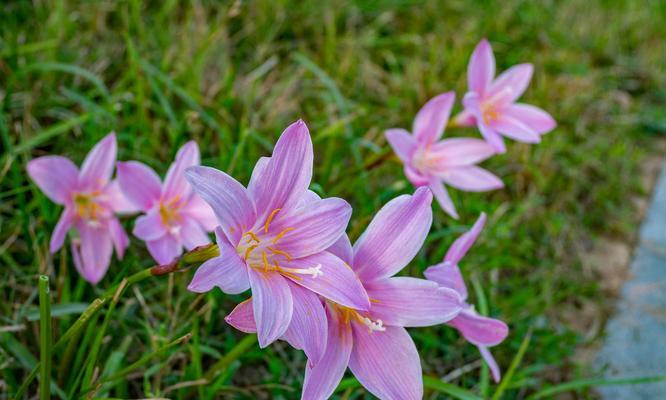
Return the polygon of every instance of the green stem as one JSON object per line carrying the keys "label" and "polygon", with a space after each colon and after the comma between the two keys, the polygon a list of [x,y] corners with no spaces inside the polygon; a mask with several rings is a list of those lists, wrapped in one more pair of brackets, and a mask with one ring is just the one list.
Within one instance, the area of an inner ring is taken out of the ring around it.
{"label": "green stem", "polygon": [[39,392],[40,400],[46,400],[50,399],[51,358],[52,348],[51,314],[49,280],[48,276],[42,274],[39,278],[39,295],[40,317],[40,373]]}
{"label": "green stem", "polygon": [[256,334],[252,334],[246,336],[232,349],[215,363],[209,370],[205,376],[205,378],[209,383],[215,378],[218,373],[224,370],[234,361],[242,355],[257,342],[257,338]]}

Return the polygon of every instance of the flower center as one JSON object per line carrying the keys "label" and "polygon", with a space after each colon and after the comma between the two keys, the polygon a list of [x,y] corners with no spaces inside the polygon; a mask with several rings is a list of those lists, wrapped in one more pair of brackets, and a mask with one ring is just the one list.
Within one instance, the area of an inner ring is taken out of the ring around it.
{"label": "flower center", "polygon": [[492,122],[497,120],[499,116],[499,114],[495,106],[489,102],[488,102],[481,106],[481,111],[484,124],[489,124]]}
{"label": "flower center", "polygon": [[97,203],[95,198],[101,193],[97,191],[89,193],[75,193],[73,196],[73,200],[77,215],[81,218],[87,221],[92,225],[98,224],[104,207]]}
{"label": "flower center", "polygon": [[433,153],[430,148],[432,146],[428,145],[424,148],[420,148],[415,151],[412,158],[412,164],[417,171],[423,174],[427,174],[437,168],[437,164],[442,161],[443,161],[443,157],[440,155],[436,157]]}
{"label": "flower center", "polygon": [[168,201],[160,200],[159,207],[159,212],[162,222],[168,229],[172,234],[178,233],[182,219],[180,213],[180,209],[183,207],[183,203],[178,196]]}
{"label": "flower center", "polygon": [[366,316],[361,315],[359,312],[351,308],[345,307],[340,305],[336,303],[331,303],[333,307],[339,314],[343,323],[347,324],[353,322],[359,323],[367,327],[370,333],[377,331],[384,331],[386,330],[381,319],[372,320]]}
{"label": "flower center", "polygon": [[269,232],[269,227],[272,221],[280,210],[279,208],[272,211],[265,223],[257,232],[251,230],[244,233],[236,249],[237,253],[245,260],[248,266],[264,272],[275,271],[296,280],[303,279],[298,275],[310,275],[314,278],[323,275],[322,267],[321,263],[309,268],[292,268],[283,266],[292,260],[291,255],[287,252],[279,248],[279,241],[289,232],[296,228],[290,227],[286,228],[275,234]]}

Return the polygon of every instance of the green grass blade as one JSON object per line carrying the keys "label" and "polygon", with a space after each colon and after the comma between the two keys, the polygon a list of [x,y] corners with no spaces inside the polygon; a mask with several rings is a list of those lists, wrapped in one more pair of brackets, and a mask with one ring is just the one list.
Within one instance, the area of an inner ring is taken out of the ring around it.
{"label": "green grass blade", "polygon": [[446,382],[440,380],[429,376],[423,376],[424,387],[438,392],[446,394],[454,398],[462,400],[481,400],[483,398],[471,392],[456,385]]}
{"label": "green grass blade", "polygon": [[531,329],[524,337],[522,342],[516,355],[513,359],[511,363],[509,368],[506,373],[492,397],[492,400],[499,400],[502,396],[504,392],[508,387],[515,372],[519,366],[526,351],[529,345],[532,336]]}
{"label": "green grass blade", "polygon": [[45,275],[39,276],[39,293],[40,315],[40,376],[39,395],[41,400],[50,400],[50,389],[52,354],[52,341],[51,316],[49,278]]}
{"label": "green grass blade", "polygon": [[591,378],[575,380],[559,384],[545,388],[529,396],[528,399],[533,400],[551,396],[566,392],[600,386],[626,385],[643,384],[662,382],[666,381],[666,375],[662,375],[660,376],[641,377],[631,378],[619,378],[615,379],[597,378]]}

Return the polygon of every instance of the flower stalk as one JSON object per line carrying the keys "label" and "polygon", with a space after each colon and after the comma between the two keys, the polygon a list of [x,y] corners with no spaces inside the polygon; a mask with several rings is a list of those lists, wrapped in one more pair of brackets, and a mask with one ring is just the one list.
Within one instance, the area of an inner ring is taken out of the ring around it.
{"label": "flower stalk", "polygon": [[50,399],[50,388],[52,343],[51,316],[49,277],[42,274],[39,278],[39,295],[40,317],[40,377],[39,392],[40,400],[46,400]]}

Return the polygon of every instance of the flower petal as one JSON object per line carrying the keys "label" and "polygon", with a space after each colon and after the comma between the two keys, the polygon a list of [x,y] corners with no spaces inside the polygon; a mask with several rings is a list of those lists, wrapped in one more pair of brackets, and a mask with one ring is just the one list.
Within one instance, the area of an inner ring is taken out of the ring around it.
{"label": "flower petal", "polygon": [[499,133],[493,128],[481,122],[477,125],[484,138],[495,150],[498,154],[506,153],[506,147],[504,141]]}
{"label": "flower petal", "polygon": [[406,163],[410,161],[413,152],[416,147],[416,142],[409,132],[403,129],[395,128],[394,129],[390,129],[385,132],[385,137],[393,150],[403,163]]}
{"label": "flower petal", "polygon": [[90,190],[103,188],[111,179],[116,160],[117,146],[115,133],[111,132],[93,147],[86,157],[81,167],[81,172],[79,178],[79,184],[81,189]]}
{"label": "flower petal", "polygon": [[59,219],[53,232],[51,237],[49,249],[50,253],[53,254],[59,250],[62,246],[68,232],[72,226],[75,216],[75,212],[69,207],[65,207],[65,208]]}
{"label": "flower petal", "polygon": [[258,220],[261,224],[268,215],[276,209],[288,209],[297,203],[301,196],[307,189],[311,181],[313,164],[313,150],[312,143],[307,126],[303,121],[299,120],[285,129],[275,146],[272,156],[253,186],[253,193],[256,206]]}
{"label": "flower petal", "polygon": [[326,250],[328,252],[338,257],[344,262],[350,266],[353,262],[353,249],[349,238],[346,234],[342,234],[338,240]]}
{"label": "flower petal", "polygon": [[166,264],[172,261],[182,253],[182,245],[177,238],[170,234],[166,234],[159,238],[159,239],[148,241],[146,243],[148,250],[152,257],[160,264]]}
{"label": "flower petal", "polygon": [[142,210],[141,208],[135,205],[134,202],[130,201],[120,187],[119,181],[116,179],[111,182],[105,187],[103,195],[102,202],[115,213],[124,214],[132,214]]}
{"label": "flower petal", "polygon": [[455,318],[446,324],[454,327],[460,331],[467,341],[478,346],[493,346],[502,342],[508,336],[508,326],[502,321],[482,316],[470,309],[463,311]]}
{"label": "flower petal", "polygon": [[247,268],[248,274],[253,296],[253,311],[257,328],[258,339],[260,347],[264,348],[282,336],[287,329],[292,319],[293,307],[293,300],[290,288],[287,282],[279,273],[258,271],[253,268]]}
{"label": "flower petal", "polygon": [[419,187],[413,195],[402,195],[390,201],[378,212],[364,232],[354,245],[354,260],[353,267],[363,282],[374,280],[394,275],[411,261],[421,248],[431,226],[432,220],[432,212],[431,208],[432,194],[426,187]]}
{"label": "flower petal", "polygon": [[100,225],[93,226],[84,221],[77,222],[77,228],[80,238],[80,254],[81,268],[80,273],[84,279],[94,285],[98,283],[103,277],[108,269],[110,263],[112,252],[112,243],[111,238],[106,227]]}
{"label": "flower petal", "polygon": [[374,395],[382,399],[399,399],[404,400],[421,399],[423,395],[422,373],[419,355],[411,338],[405,329],[400,327],[387,326],[385,331],[369,332],[367,328],[362,325],[352,324],[354,345],[349,361],[349,366],[354,375],[364,387]]}
{"label": "flower petal", "polygon": [[122,259],[124,256],[124,252],[129,245],[129,239],[126,233],[120,223],[118,219],[114,217],[108,221],[109,226],[109,230],[112,242],[118,259]]}
{"label": "flower petal", "polygon": [[449,321],[457,316],[462,309],[461,298],[454,290],[440,287],[435,282],[409,277],[395,277],[388,279],[375,281],[366,285],[366,289],[371,300],[371,306],[370,313],[374,319],[381,319],[384,324],[393,326],[412,327],[430,326],[440,324]]}
{"label": "flower petal", "polygon": [[506,89],[510,89],[511,96],[504,99],[504,104],[512,103],[524,93],[528,86],[533,74],[533,64],[525,63],[513,66],[499,75],[495,81],[493,82],[488,91],[488,97],[492,97],[496,94]]}
{"label": "flower petal", "polygon": [[333,393],[340,382],[343,376],[348,364],[353,345],[352,332],[350,325],[347,323],[343,323],[335,311],[327,309],[328,321],[328,334],[326,350],[320,361],[315,364],[311,362],[307,362],[301,399],[314,400],[324,400],[329,398]]}
{"label": "flower petal", "polygon": [[468,109],[465,109],[454,117],[454,124],[458,126],[469,127],[476,125],[476,119],[474,114]]}
{"label": "flower petal", "polygon": [[452,289],[456,291],[464,302],[467,298],[468,294],[467,289],[459,268],[457,265],[447,261],[430,267],[425,270],[424,274],[428,280],[435,282],[443,287]]}
{"label": "flower petal", "polygon": [[448,192],[441,179],[437,178],[433,178],[428,186],[442,209],[450,216],[455,219],[459,218],[457,212]]}
{"label": "flower petal", "polygon": [[225,317],[225,321],[236,329],[246,333],[257,333],[253,310],[252,298],[251,298],[238,304],[230,314]]}
{"label": "flower petal", "polygon": [[247,187],[247,191],[251,199],[255,199],[257,195],[258,182],[260,182],[264,179],[262,175],[266,172],[266,168],[271,158],[272,157],[260,157],[257,161],[251,175],[251,177]]}
{"label": "flower petal", "polygon": [[187,204],[183,207],[182,212],[186,217],[194,218],[203,228],[207,232],[213,231],[218,224],[217,219],[211,207],[202,198],[195,194],[192,194]]}
{"label": "flower petal", "polygon": [[314,293],[295,284],[288,281],[293,297],[293,312],[291,322],[283,337],[294,347],[298,349],[303,349],[308,358],[311,363],[318,363],[326,350],[328,331],[328,323],[324,307],[318,296]]}
{"label": "flower petal", "polygon": [[198,293],[208,292],[215,286],[219,287],[224,293],[231,294],[238,294],[244,292],[250,287],[250,283],[248,275],[248,268],[244,260],[239,257],[234,247],[230,244],[219,228],[216,231],[217,244],[220,252],[220,256],[208,260],[201,265],[197,270],[192,280],[188,286],[188,290]]}
{"label": "flower petal", "polygon": [[437,167],[442,168],[472,165],[482,161],[494,155],[495,151],[493,147],[483,140],[466,138],[454,138],[441,141],[432,146],[430,151],[429,158],[436,160]]}
{"label": "flower petal", "polygon": [[486,39],[482,39],[475,49],[471,57],[468,65],[467,74],[468,84],[469,90],[482,94],[488,89],[495,75],[495,58],[491,47],[489,43]]}
{"label": "flower petal", "polygon": [[458,189],[470,192],[480,192],[498,189],[504,186],[502,182],[498,177],[484,169],[476,166],[468,166],[462,167],[450,168],[440,175],[441,178],[445,183]]}
{"label": "flower petal", "polygon": [[160,200],[161,192],[161,183],[159,177],[154,170],[144,164],[137,161],[130,161],[126,162],[117,162],[117,181],[122,191],[128,200],[141,210],[145,211],[149,210],[152,206]]}
{"label": "flower petal", "polygon": [[482,346],[476,346],[480,352],[482,357],[488,366],[491,372],[493,379],[496,383],[499,383],[501,379],[500,369],[491,353],[486,347]]}
{"label": "flower petal", "polygon": [[344,232],[346,228],[352,212],[351,206],[344,200],[339,198],[329,198],[310,202],[286,214],[279,213],[270,226],[268,234],[276,235],[283,234],[274,244],[279,249],[289,254],[293,258],[299,258],[318,253],[333,245]]}
{"label": "flower petal", "polygon": [[246,189],[234,179],[226,174],[213,168],[196,166],[188,168],[185,175],[197,194],[210,205],[216,216],[219,223],[232,245],[236,245],[244,231],[251,228],[255,224],[256,217],[254,205],[248,196]]}
{"label": "flower petal", "polygon": [[144,241],[153,241],[162,237],[168,233],[167,227],[163,223],[158,209],[154,208],[144,215],[138,217],[135,222],[134,228],[132,232],[133,235]]}
{"label": "flower petal", "polygon": [[504,114],[500,114],[499,118],[491,123],[492,128],[505,136],[521,142],[530,143],[537,143],[541,141],[540,135],[519,120]]}
{"label": "flower petal", "polygon": [[417,114],[414,121],[413,128],[414,139],[421,144],[431,144],[437,141],[443,134],[448,121],[455,98],[455,93],[451,91],[439,95],[428,101],[420,110]]}
{"label": "flower petal", "polygon": [[76,166],[69,159],[59,156],[43,156],[27,162],[27,170],[30,177],[47,197],[57,204],[65,204],[71,201],[71,192],[77,189],[78,175],[78,171]]}
{"label": "flower petal", "polygon": [[481,213],[479,217],[471,229],[456,239],[447,252],[444,260],[456,265],[461,260],[478,237],[486,222],[486,213]]}
{"label": "flower petal", "polygon": [[185,174],[186,168],[199,165],[200,163],[200,154],[198,144],[193,141],[189,141],[182,146],[178,151],[176,155],[175,160],[170,166],[165,177],[163,197],[166,199],[173,199],[177,197],[182,198],[188,198],[192,190],[186,179]]}
{"label": "flower petal", "polygon": [[304,287],[332,301],[347,307],[362,310],[367,310],[370,306],[369,300],[367,294],[360,281],[352,269],[339,258],[325,251],[314,255],[299,259],[292,260],[286,264],[289,268],[302,269],[311,269],[318,268],[321,272],[321,276],[316,276],[305,274],[286,274],[285,276],[290,279],[295,283]]}
{"label": "flower petal", "polygon": [[517,103],[505,108],[502,112],[506,115],[520,121],[525,125],[538,134],[544,134],[550,131],[556,127],[556,122],[547,112],[533,105]]}
{"label": "flower petal", "polygon": [[210,238],[198,222],[191,218],[183,218],[180,227],[180,236],[184,246],[188,251],[193,249],[198,246],[204,245],[210,243]]}

